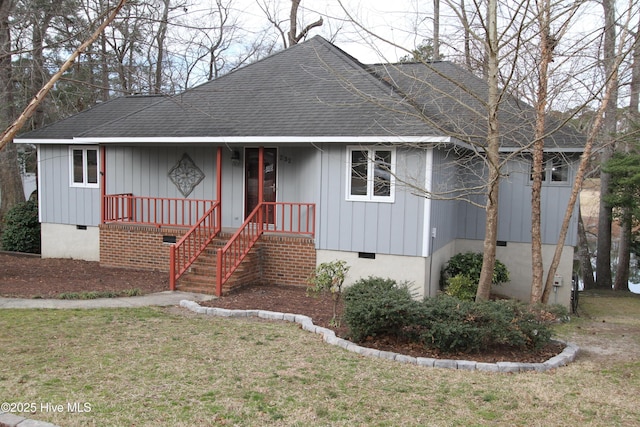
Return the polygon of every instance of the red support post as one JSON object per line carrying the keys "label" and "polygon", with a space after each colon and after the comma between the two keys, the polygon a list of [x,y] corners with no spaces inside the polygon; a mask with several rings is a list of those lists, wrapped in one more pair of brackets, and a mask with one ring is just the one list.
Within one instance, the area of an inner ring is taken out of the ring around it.
{"label": "red support post", "polygon": [[171,291],[175,291],[176,287],[175,272],[175,244],[170,245],[170,289]]}
{"label": "red support post", "polygon": [[217,265],[216,272],[216,289],[215,293],[219,298],[222,294],[222,272],[223,268],[222,261],[222,248],[218,248],[217,252],[216,261],[216,267]]}
{"label": "red support post", "polygon": [[264,225],[263,216],[263,210],[262,208],[264,200],[264,147],[260,145],[258,152],[258,205],[260,208],[258,214],[258,224],[259,230],[263,230]]}
{"label": "red support post", "polygon": [[216,211],[216,226],[218,230],[221,229],[221,211],[222,189],[222,148],[220,145],[217,150],[216,179],[216,195],[219,205]]}

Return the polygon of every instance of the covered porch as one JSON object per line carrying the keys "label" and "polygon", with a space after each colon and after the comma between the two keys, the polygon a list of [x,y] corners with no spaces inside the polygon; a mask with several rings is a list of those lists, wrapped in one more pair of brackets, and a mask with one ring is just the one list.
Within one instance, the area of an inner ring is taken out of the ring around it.
{"label": "covered porch", "polygon": [[[272,185],[275,190],[275,178],[266,176],[273,170],[265,162],[265,147],[257,147],[257,176],[254,182],[256,192],[253,209],[246,213],[244,221],[239,227],[223,227],[222,213],[223,201],[223,147],[217,147],[215,159],[215,196],[211,199],[182,198],[107,192],[108,169],[106,147],[101,146],[101,213],[100,230],[101,263],[108,265],[117,264],[139,268],[167,270],[169,274],[169,289],[174,290],[179,286],[179,279],[193,269],[196,262],[209,264],[207,268],[199,267],[199,271],[207,270],[211,284],[209,292],[222,295],[225,284],[233,279],[234,274],[252,252],[263,235],[267,234],[272,236],[263,243],[288,240],[284,239],[274,240],[273,236],[297,237],[313,245],[315,234],[316,208],[314,203],[286,202],[271,200],[265,189]],[[260,273],[245,278],[253,283],[261,278],[263,270],[275,270],[272,264],[265,268],[261,264],[258,269]],[[286,273],[290,266],[280,265],[280,273],[270,275],[287,282]],[[308,261],[302,270],[315,268],[315,254],[312,265]],[[261,255],[246,262],[263,262],[265,257]],[[294,280],[301,284],[299,272]],[[279,261],[272,258],[271,263]]]}

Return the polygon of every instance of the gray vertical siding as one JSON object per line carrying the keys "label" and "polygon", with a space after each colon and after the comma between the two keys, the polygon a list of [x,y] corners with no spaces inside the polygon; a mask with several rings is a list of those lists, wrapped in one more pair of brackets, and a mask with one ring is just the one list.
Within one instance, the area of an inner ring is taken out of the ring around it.
{"label": "gray vertical siding", "polygon": [[168,147],[162,146],[150,148],[144,147],[118,147],[108,146],[106,150],[107,155],[106,164],[106,194],[123,193],[132,193],[137,196],[149,196],[169,198],[185,198],[170,179],[168,173],[182,157],[184,153],[188,154],[199,169],[204,173],[205,177],[187,197],[191,199],[215,199],[215,175],[216,149],[212,147]]}
{"label": "gray vertical siding", "polygon": [[[499,198],[498,239],[509,242],[531,242],[531,187],[529,183],[530,163],[526,160],[511,160],[505,170],[506,176],[501,180]],[[542,214],[542,244],[555,244],[558,238],[568,199],[570,195],[574,171],[570,170],[569,183],[557,184],[543,183],[541,204]],[[458,221],[460,225],[457,238],[480,240],[484,238],[484,230],[486,217],[484,209],[460,201],[458,212]],[[577,242],[577,209],[571,220],[565,244],[575,246]],[[483,203],[481,198],[477,198],[477,202]]]}
{"label": "gray vertical siding", "polygon": [[70,186],[69,165],[69,147],[65,145],[41,145],[39,150],[40,198],[40,209],[42,221],[46,223],[77,225],[97,226],[100,221],[100,188],[79,188]]}
{"label": "gray vertical siding", "polygon": [[[318,247],[321,249],[401,255],[420,256],[422,249],[424,199],[412,193],[411,189],[400,184],[396,185],[394,203],[362,202],[346,201],[346,146],[339,144],[323,144],[321,160],[321,172],[323,179],[320,185],[320,194]],[[398,148],[396,160],[398,173],[408,172],[411,177],[424,177],[424,152]]]}
{"label": "gray vertical siding", "polygon": [[[433,151],[433,162],[432,173],[434,198],[431,202],[431,229],[436,228],[436,236],[433,240],[433,246],[431,253],[443,247],[456,239],[458,232],[458,221],[456,221],[456,216],[459,202],[452,198],[450,192],[456,188],[458,168],[455,156],[449,153],[443,148],[435,148]],[[453,199],[445,200],[447,198]]]}
{"label": "gray vertical siding", "polygon": [[[423,235],[432,231],[424,229],[424,198],[409,186],[397,183],[394,203],[346,201],[346,144],[324,144],[318,147],[281,146],[278,151],[277,201],[316,203],[317,245],[320,249],[416,256],[423,255]],[[204,146],[180,147],[129,147],[107,146],[106,193],[132,193],[138,196],[184,198],[168,177],[169,170],[187,153],[206,176],[188,197],[198,199],[214,199],[216,186],[216,147]],[[41,145],[40,150],[40,207],[43,222],[97,226],[100,220],[100,188],[72,188],[69,183],[69,147],[61,145]],[[509,164],[500,188],[499,239],[514,242],[530,242],[530,203],[529,164],[525,161],[514,161]],[[431,200],[430,227],[438,230],[433,250],[441,248],[456,238],[481,240],[484,235],[485,214],[483,209],[462,201],[450,200]],[[240,146],[241,160],[239,165],[231,165],[231,149],[223,147],[223,207],[222,218],[224,227],[237,227],[244,221],[244,150]],[[557,202],[568,199],[571,189],[568,185],[545,185],[542,192],[543,244],[556,243],[566,205]],[[424,186],[426,150],[397,147],[397,174],[419,188]],[[448,189],[455,184],[459,170],[451,154],[445,150],[435,148],[433,158],[433,190]],[[573,216],[566,244],[576,245],[576,215]],[[482,196],[475,199],[482,204]]]}

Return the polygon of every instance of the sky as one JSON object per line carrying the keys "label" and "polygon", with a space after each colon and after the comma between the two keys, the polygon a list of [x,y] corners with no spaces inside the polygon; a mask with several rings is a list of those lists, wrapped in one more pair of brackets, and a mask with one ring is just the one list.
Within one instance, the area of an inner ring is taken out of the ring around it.
{"label": "sky", "polygon": [[[416,36],[416,26],[423,32],[428,29],[425,23],[415,23],[417,7],[424,14],[426,7],[431,7],[432,1],[408,0],[303,0],[299,10],[299,19],[306,24],[316,21],[322,15],[325,22],[322,27],[313,29],[311,35],[321,35],[329,40],[336,33],[335,44],[362,62],[369,63],[394,60],[406,54],[404,50],[395,48],[372,37],[352,23],[349,15],[371,32],[402,45],[412,48],[423,40]],[[256,6],[256,0],[235,0],[242,11],[243,20],[254,25],[265,25],[264,13]],[[270,0],[272,4],[279,4],[281,10],[280,19],[287,19],[290,5],[289,0]]]}

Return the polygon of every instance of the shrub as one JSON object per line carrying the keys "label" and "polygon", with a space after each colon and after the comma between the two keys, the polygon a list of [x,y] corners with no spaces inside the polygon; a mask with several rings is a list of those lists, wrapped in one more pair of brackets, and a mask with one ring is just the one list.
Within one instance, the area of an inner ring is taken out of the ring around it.
{"label": "shrub", "polygon": [[330,322],[331,326],[338,326],[340,322],[337,316],[337,307],[342,295],[342,287],[348,271],[350,267],[346,265],[346,261],[341,260],[331,262],[321,263],[316,269],[313,276],[307,281],[311,285],[310,292],[317,294],[327,292],[331,292],[333,303],[333,316]]}
{"label": "shrub", "polygon": [[28,201],[23,203],[18,204],[8,211],[4,219],[4,225],[1,240],[3,250],[30,253],[40,253],[40,224],[38,218],[38,209],[36,201]]}
{"label": "shrub", "polygon": [[[471,280],[472,284],[462,283],[458,283],[458,285],[468,285],[473,289],[473,296],[475,297],[482,267],[483,254],[478,252],[468,252],[457,254],[450,258],[448,262],[442,267],[440,287],[446,292],[449,285],[449,281],[459,275],[467,276]],[[501,284],[509,281],[509,272],[505,265],[500,261],[496,259],[492,283],[495,284]],[[465,290],[464,295],[468,292]]]}
{"label": "shrub", "polygon": [[455,276],[447,279],[447,285],[445,289],[445,293],[450,296],[463,300],[470,301],[474,300],[477,292],[477,283],[467,276],[463,274],[458,274]]}
{"label": "shrub", "polygon": [[385,335],[399,336],[404,334],[406,328],[415,322],[418,311],[419,302],[414,300],[406,284],[397,284],[394,280],[377,277],[370,277],[366,279],[361,279],[345,290],[344,298],[344,319],[349,329],[350,336],[354,341],[359,342],[370,336]]}
{"label": "shrub", "polygon": [[462,301],[445,294],[423,301],[419,327],[421,342],[426,346],[445,352],[477,352],[497,346],[506,346],[523,349],[537,349],[548,343],[551,337],[551,332],[546,322],[536,309],[520,302],[509,300],[480,302]]}

